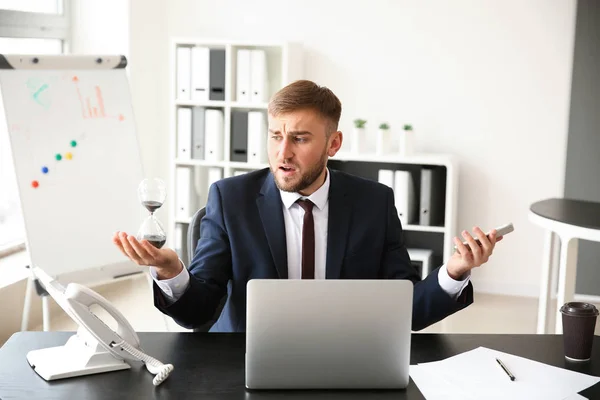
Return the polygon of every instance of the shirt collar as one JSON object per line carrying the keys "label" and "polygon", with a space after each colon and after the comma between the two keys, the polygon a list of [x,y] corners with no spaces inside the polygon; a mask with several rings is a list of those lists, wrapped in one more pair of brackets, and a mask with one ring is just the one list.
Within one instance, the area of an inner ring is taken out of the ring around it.
{"label": "shirt collar", "polygon": [[329,192],[330,180],[330,173],[328,169],[326,169],[326,179],[323,185],[308,197],[304,196],[297,192],[287,192],[280,189],[280,193],[283,204],[288,210],[299,198],[308,199],[314,203],[319,210],[323,210],[327,204]]}

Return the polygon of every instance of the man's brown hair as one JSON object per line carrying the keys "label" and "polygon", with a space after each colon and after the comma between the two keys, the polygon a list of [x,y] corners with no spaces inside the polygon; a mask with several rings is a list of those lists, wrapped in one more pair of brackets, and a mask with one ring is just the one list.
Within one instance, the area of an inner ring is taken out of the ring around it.
{"label": "man's brown hair", "polygon": [[275,116],[300,110],[309,109],[316,111],[324,118],[330,122],[329,128],[327,132],[327,138],[332,133],[337,131],[342,109],[340,100],[331,90],[326,87],[320,86],[309,80],[298,80],[284,87],[274,94],[269,103],[268,108],[269,114]]}

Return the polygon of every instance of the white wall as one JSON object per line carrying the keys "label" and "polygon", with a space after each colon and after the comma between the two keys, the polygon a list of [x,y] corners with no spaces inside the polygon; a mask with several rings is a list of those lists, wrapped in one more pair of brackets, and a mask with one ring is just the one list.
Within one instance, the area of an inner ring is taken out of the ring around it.
{"label": "white wall", "polygon": [[304,65],[306,77],[333,89],[343,102],[341,129],[349,133],[352,120],[358,117],[367,119],[373,132],[377,124],[386,120],[395,130],[405,123],[413,124],[418,135],[418,151],[454,153],[460,161],[460,178],[458,227],[469,229],[476,223],[486,230],[510,221],[515,224],[516,231],[499,244],[496,253],[487,265],[472,274],[477,290],[536,296],[542,249],[542,231],[527,220],[528,205],[537,200],[562,194],[567,130],[575,11],[575,0],[510,0],[400,1],[372,0],[353,3],[322,0],[257,1],[213,0],[131,0],[131,80],[145,163],[153,173],[168,178],[168,72],[168,36],[192,36],[241,40],[295,40],[304,44],[307,57]]}
{"label": "white wall", "polygon": [[[163,0],[130,0],[131,15],[130,20],[130,43],[131,49],[129,61],[133,104],[145,173],[149,177],[160,177],[169,183],[170,176],[168,151],[170,144],[168,84],[168,56],[169,52],[167,26],[167,2]],[[156,213],[166,227],[168,214],[165,206]]]}
{"label": "white wall", "polygon": [[69,47],[70,52],[75,54],[116,54],[129,55],[129,2],[121,0],[108,0],[96,1],[72,0],[71,19],[72,32]]}

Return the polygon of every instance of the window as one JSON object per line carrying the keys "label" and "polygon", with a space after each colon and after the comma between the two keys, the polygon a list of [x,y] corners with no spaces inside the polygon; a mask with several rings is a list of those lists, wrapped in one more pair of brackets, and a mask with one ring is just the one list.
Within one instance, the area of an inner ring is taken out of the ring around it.
{"label": "window", "polygon": [[[0,54],[60,54],[64,52],[70,29],[70,22],[68,16],[68,10],[69,0],[0,0]],[[10,144],[1,96],[0,97],[0,257],[22,248],[25,240],[25,232],[20,205],[18,190],[11,152]]]}
{"label": "window", "polygon": [[0,0],[0,9],[18,11],[39,13],[58,14],[62,14],[62,1],[56,0]]}

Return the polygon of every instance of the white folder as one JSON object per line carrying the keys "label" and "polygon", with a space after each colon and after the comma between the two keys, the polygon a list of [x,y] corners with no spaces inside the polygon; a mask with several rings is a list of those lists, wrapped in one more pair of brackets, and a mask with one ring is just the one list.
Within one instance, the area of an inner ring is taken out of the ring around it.
{"label": "white folder", "polygon": [[210,167],[209,169],[208,167],[207,182],[207,192],[208,194],[208,190],[212,184],[222,179],[223,177],[223,171],[221,168],[215,167]]}
{"label": "white folder", "polygon": [[176,52],[177,64],[177,92],[176,96],[178,100],[190,100],[191,82],[191,49],[188,47],[178,47]]}
{"label": "white folder", "polygon": [[419,220],[419,224],[428,226],[431,225],[431,217],[432,195],[432,175],[433,171],[430,169],[422,169],[421,174],[420,206]]}
{"label": "white folder", "polygon": [[260,111],[250,111],[248,114],[248,143],[247,147],[248,151],[248,163],[267,163],[267,131],[265,114]]}
{"label": "white folder", "polygon": [[247,103],[250,102],[250,83],[251,75],[250,54],[250,50],[246,49],[239,49],[237,52],[236,81],[236,100],[239,102],[243,102]]}
{"label": "white folder", "polygon": [[177,109],[177,157],[180,159],[191,159],[192,132],[192,109],[184,107]]}
{"label": "white folder", "polygon": [[195,211],[196,205],[196,199],[195,192],[193,189],[193,183],[191,179],[191,168],[180,167],[176,169],[176,197],[175,201],[177,206],[176,211],[176,219],[185,221],[189,220]]}
{"label": "white folder", "polygon": [[393,189],[394,187],[394,171],[390,170],[380,169],[378,172],[378,182],[383,184]]}
{"label": "white folder", "polygon": [[206,109],[205,114],[205,160],[213,162],[223,160],[224,132],[224,122],[223,111],[216,109]]}
{"label": "white folder", "polygon": [[210,60],[209,55],[209,48],[197,46],[192,48],[191,53],[191,100],[200,102],[209,100],[209,64]]}
{"label": "white folder", "polygon": [[402,226],[406,226],[414,223],[415,215],[415,195],[414,184],[411,173],[408,171],[396,170],[395,175],[394,190],[395,204]]}
{"label": "white folder", "polygon": [[266,52],[263,50],[257,49],[259,50],[252,50],[250,55],[251,63],[251,76],[250,83],[251,87],[250,100],[251,103],[262,103],[267,102],[268,91],[267,74],[267,65]]}

